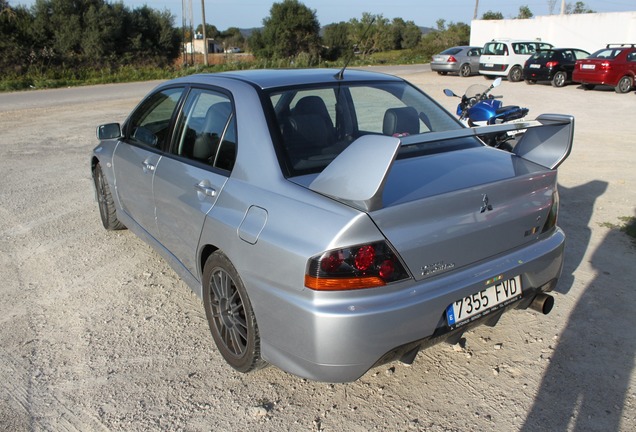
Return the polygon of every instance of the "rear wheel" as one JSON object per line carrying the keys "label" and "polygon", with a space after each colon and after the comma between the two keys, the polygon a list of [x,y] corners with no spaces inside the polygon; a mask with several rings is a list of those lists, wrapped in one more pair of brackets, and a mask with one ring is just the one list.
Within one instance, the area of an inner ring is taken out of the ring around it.
{"label": "rear wheel", "polygon": [[107,181],[99,164],[97,164],[94,170],[93,176],[94,180],[100,216],[104,228],[108,230],[119,230],[127,228],[118,220],[116,213],[114,201]]}
{"label": "rear wheel", "polygon": [[632,81],[630,77],[628,76],[623,76],[619,81],[615,88],[615,92],[618,93],[626,93],[630,91],[632,87]]}
{"label": "rear wheel", "polygon": [[509,81],[514,82],[516,82],[521,81],[523,77],[523,73],[522,69],[518,66],[513,66],[511,70],[509,72],[508,77]]}
{"label": "rear wheel", "polygon": [[566,73],[562,71],[557,71],[559,72],[556,72],[552,80],[552,85],[555,87],[562,87],[566,84],[567,77]]}
{"label": "rear wheel", "polygon": [[211,333],[219,351],[228,364],[238,371],[245,373],[259,368],[265,365],[260,355],[260,339],[256,319],[246,290],[235,268],[226,256],[221,251],[216,251],[206,261],[203,274],[203,298],[206,315]]}
{"label": "rear wheel", "polygon": [[468,64],[462,64],[459,71],[459,75],[462,77],[466,77],[470,76],[471,72],[470,65]]}

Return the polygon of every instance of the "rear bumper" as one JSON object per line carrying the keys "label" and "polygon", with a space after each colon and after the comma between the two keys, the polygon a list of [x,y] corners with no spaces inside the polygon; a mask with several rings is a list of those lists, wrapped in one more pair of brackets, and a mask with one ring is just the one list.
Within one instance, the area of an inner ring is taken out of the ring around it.
{"label": "rear bumper", "polygon": [[542,69],[534,69],[524,68],[524,80],[548,81],[552,80],[554,76],[557,71],[554,69],[540,68]]}
{"label": "rear bumper", "polygon": [[[262,326],[258,316],[262,342],[262,354],[264,359],[284,370],[309,379],[331,382],[345,382],[357,379],[373,366],[403,357],[420,349],[459,335],[468,328],[483,324],[494,324],[503,310],[498,310],[454,331],[447,325],[445,314],[446,307],[456,300],[484,289],[486,280],[501,275],[506,279],[521,274],[524,297],[504,309],[527,308],[537,292],[552,290],[562,270],[565,236],[558,227],[552,234],[538,242],[480,264],[457,270],[418,282],[412,280],[379,289],[370,289],[363,292],[313,293],[312,299],[307,299],[307,289],[295,299],[280,297],[281,311],[287,324],[283,332],[279,321],[270,327],[265,319]],[[269,332],[269,328],[276,328],[276,332]]]}
{"label": "rear bumper", "polygon": [[575,70],[572,76],[572,80],[577,83],[599,85],[605,85],[616,86],[620,77],[616,76],[616,74],[604,73],[594,72],[596,73],[590,73],[582,72]]}
{"label": "rear bumper", "polygon": [[479,69],[479,73],[483,75],[490,75],[505,76],[508,74],[509,64],[485,63],[480,63]]}
{"label": "rear bumper", "polygon": [[459,67],[460,67],[459,63],[437,63],[431,62],[430,65],[432,71],[439,72],[459,72]]}

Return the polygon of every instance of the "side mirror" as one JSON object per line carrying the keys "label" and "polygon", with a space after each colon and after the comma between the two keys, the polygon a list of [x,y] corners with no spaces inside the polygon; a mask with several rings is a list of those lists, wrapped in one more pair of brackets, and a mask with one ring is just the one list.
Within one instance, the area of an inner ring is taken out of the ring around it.
{"label": "side mirror", "polygon": [[457,96],[452,90],[448,89],[444,89],[443,91],[446,96],[453,97],[453,96],[457,97]]}
{"label": "side mirror", "polygon": [[120,124],[118,123],[111,123],[98,126],[96,132],[98,140],[106,140],[111,139],[118,138],[122,136]]}
{"label": "side mirror", "polygon": [[493,82],[492,87],[497,87],[501,84],[502,80],[502,79],[503,78],[500,77],[496,78]]}

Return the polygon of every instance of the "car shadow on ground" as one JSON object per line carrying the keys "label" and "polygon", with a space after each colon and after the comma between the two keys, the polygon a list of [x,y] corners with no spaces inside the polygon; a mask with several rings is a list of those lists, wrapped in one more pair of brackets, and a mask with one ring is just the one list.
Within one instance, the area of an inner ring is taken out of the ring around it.
{"label": "car shadow on ground", "polygon": [[[635,419],[623,420],[623,409],[632,396],[628,394],[636,349],[636,338],[633,332],[636,322],[633,306],[636,302],[636,290],[631,289],[634,270],[626,264],[631,260],[618,258],[636,255],[636,246],[626,234],[615,229],[609,231],[591,254],[585,255],[592,233],[591,218],[596,200],[607,188],[607,182],[593,181],[575,188],[560,188],[562,207],[560,223],[568,236],[566,257],[561,285],[567,291],[578,289],[582,291],[555,346],[533,405],[521,430],[525,432],[546,431],[620,431]],[[592,271],[595,275],[586,286],[578,287],[575,272],[580,271]],[[584,263],[584,259],[588,259],[591,269]]]}

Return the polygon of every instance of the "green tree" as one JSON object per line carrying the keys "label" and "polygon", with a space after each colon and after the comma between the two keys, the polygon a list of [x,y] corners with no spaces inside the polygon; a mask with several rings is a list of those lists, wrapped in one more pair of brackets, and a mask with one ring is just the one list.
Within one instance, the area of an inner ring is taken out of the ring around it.
{"label": "green tree", "polygon": [[529,19],[533,17],[534,16],[533,14],[527,5],[524,5],[519,7],[519,13],[517,17],[519,19]]}
{"label": "green tree", "polygon": [[470,26],[464,23],[449,23],[447,26],[445,20],[440,19],[436,22],[437,30],[429,33],[421,38],[420,49],[425,57],[429,57],[446,49],[454,46],[463,45],[468,45],[470,40]]}
{"label": "green tree", "polygon": [[503,20],[504,18],[501,12],[494,12],[489,10],[482,15],[481,19],[484,20]]}
{"label": "green tree", "polygon": [[595,13],[595,11],[591,9],[587,6],[585,2],[581,1],[577,1],[573,6],[573,4],[568,2],[566,5],[565,12],[567,14],[576,14]]}
{"label": "green tree", "polygon": [[231,27],[221,33],[217,36],[222,40],[226,47],[245,47],[245,38],[238,27]]}
{"label": "green tree", "polygon": [[319,33],[320,27],[315,10],[310,9],[297,0],[284,0],[280,3],[274,3],[270,10],[270,16],[263,19],[263,31],[255,31],[249,41],[252,51],[256,57],[271,59],[285,59],[295,57],[302,53],[308,54],[312,62],[317,60],[321,50],[321,45]]}
{"label": "green tree", "polygon": [[340,22],[338,23],[330,24],[325,27],[323,31],[323,43],[325,46],[325,57],[329,60],[336,60],[341,57],[352,54],[353,46],[350,41],[349,34],[349,24],[345,22]]}
{"label": "green tree", "polygon": [[405,21],[401,18],[394,18],[391,24],[391,28],[393,49],[409,49],[414,48],[417,46],[421,39],[422,34],[420,28],[412,21]]}
{"label": "green tree", "polygon": [[389,50],[393,48],[393,37],[388,19],[384,18],[381,14],[375,15],[365,12],[360,20],[354,18],[349,21],[350,29],[349,37],[352,44],[356,45],[359,52],[363,55],[367,55],[376,52]]}

